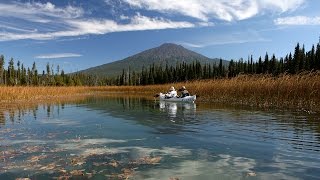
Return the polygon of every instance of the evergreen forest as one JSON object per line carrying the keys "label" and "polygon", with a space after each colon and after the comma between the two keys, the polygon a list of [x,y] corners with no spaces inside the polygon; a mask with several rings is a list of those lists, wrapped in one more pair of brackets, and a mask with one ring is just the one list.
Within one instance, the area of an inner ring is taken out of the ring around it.
{"label": "evergreen forest", "polygon": [[4,66],[6,61],[3,55],[0,56],[0,85],[5,86],[96,86],[115,85],[119,86],[124,85],[131,85],[135,86],[142,85],[161,84],[205,79],[232,78],[240,74],[248,74],[252,75],[257,74],[268,74],[276,77],[283,73],[290,74],[298,74],[307,71],[315,71],[320,70],[320,43],[312,46],[311,50],[305,50],[304,45],[296,44],[293,54],[289,53],[285,57],[277,58],[274,53],[271,55],[267,53],[255,60],[251,55],[248,59],[230,60],[228,67],[223,65],[222,60],[217,64],[202,64],[197,61],[188,64],[184,62],[180,62],[173,66],[168,66],[152,65],[148,67],[144,67],[138,72],[129,69],[130,67],[122,70],[121,74],[115,77],[103,77],[91,74],[79,73],[72,73],[66,74],[59,66],[55,67],[48,63],[45,70],[39,73],[35,62],[31,67],[26,67],[20,61],[16,61],[12,58],[7,62],[8,66]]}

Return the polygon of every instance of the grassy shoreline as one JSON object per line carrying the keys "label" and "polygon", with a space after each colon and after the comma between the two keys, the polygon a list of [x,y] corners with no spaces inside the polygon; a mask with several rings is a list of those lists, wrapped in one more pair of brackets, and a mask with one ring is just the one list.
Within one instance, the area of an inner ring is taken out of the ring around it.
{"label": "grassy shoreline", "polygon": [[200,96],[197,101],[208,102],[216,102],[257,107],[296,108],[311,111],[320,112],[320,72],[315,72],[296,75],[282,75],[278,77],[253,75],[245,75],[230,79],[203,80],[180,83],[176,83],[160,85],[136,86],[115,86],[93,87],[0,87],[0,103],[20,103],[35,102],[53,100],[64,100],[82,97],[90,95],[109,94],[115,94],[120,93],[123,97],[123,94],[134,94],[151,98],[154,94],[167,91],[171,85],[177,88],[185,85],[192,94],[196,94]]}

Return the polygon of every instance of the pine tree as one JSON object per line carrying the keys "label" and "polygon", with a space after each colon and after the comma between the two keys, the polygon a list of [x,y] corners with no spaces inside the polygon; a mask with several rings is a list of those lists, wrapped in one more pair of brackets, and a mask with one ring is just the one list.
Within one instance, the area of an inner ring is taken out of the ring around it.
{"label": "pine tree", "polygon": [[315,58],[315,46],[313,45],[311,50],[310,53],[310,70],[315,69],[316,69],[315,64],[316,63],[315,60],[316,56]]}
{"label": "pine tree", "polygon": [[270,66],[270,73],[274,74],[274,76],[277,72],[276,67],[276,59],[274,53],[272,57],[272,59],[271,57],[269,68]]}
{"label": "pine tree", "polygon": [[315,57],[315,68],[316,70],[320,70],[320,43],[318,43],[317,46]]}
{"label": "pine tree", "polygon": [[222,59],[220,59],[219,64],[219,77],[223,77],[224,75],[224,68],[222,63]]}
{"label": "pine tree", "polygon": [[288,60],[289,72],[289,73],[294,74],[295,72],[295,65],[293,61],[292,55],[290,52]]}
{"label": "pine tree", "polygon": [[258,61],[258,65],[257,72],[259,74],[263,73],[263,66],[264,66],[262,62],[262,57],[260,56]]}
{"label": "pine tree", "polygon": [[9,62],[8,69],[8,85],[12,85],[11,86],[15,85],[15,74],[14,65],[14,61],[12,57]]}
{"label": "pine tree", "polygon": [[306,62],[305,55],[305,49],[304,44],[302,48],[299,52],[299,60],[300,58],[299,67],[299,71],[306,69],[305,68],[305,60]]}
{"label": "pine tree", "polygon": [[280,58],[280,60],[278,64],[278,69],[277,67],[278,71],[279,74],[284,73],[284,59],[282,58]]}
{"label": "pine tree", "polygon": [[264,62],[263,73],[269,73],[270,68],[269,67],[269,60],[268,53],[266,53]]}
{"label": "pine tree", "polygon": [[20,78],[21,74],[20,66],[21,64],[19,60],[17,63],[17,64],[16,78],[15,79],[16,84],[20,85],[18,84],[20,84],[20,80],[21,76]]}
{"label": "pine tree", "polygon": [[253,74],[254,73],[253,60],[253,56],[251,55],[250,59],[250,63],[249,70],[250,74]]}
{"label": "pine tree", "polygon": [[229,61],[228,72],[228,77],[231,77],[229,78],[234,77],[236,76],[235,66],[235,64],[232,58],[230,62]]}
{"label": "pine tree", "polygon": [[298,73],[300,69],[300,65],[301,63],[299,62],[303,61],[301,59],[300,50],[300,46],[298,42],[297,45],[295,48],[294,56],[293,59],[294,73]]}
{"label": "pine tree", "polygon": [[38,79],[38,70],[37,72],[35,61],[32,66],[31,72],[32,71],[31,73],[32,75],[31,79],[32,83],[33,86],[37,86],[39,84]]}
{"label": "pine tree", "polygon": [[0,57],[0,85],[3,85],[4,83],[4,57],[2,54]]}
{"label": "pine tree", "polygon": [[21,77],[20,84],[22,85],[26,85],[27,84],[26,75],[26,70],[23,64],[21,66]]}

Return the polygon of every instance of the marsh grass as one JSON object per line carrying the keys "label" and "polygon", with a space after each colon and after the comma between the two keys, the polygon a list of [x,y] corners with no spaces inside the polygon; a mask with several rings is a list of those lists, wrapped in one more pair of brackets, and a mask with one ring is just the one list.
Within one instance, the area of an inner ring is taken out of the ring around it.
{"label": "marsh grass", "polygon": [[205,101],[226,102],[232,104],[239,104],[262,107],[277,107],[306,109],[310,109],[319,111],[320,99],[320,72],[316,73],[302,73],[298,75],[287,75],[285,74],[278,77],[266,76],[250,76],[246,75],[237,77],[232,79],[227,79],[203,81],[190,83],[189,90],[194,89],[194,93],[201,95],[201,100]]}
{"label": "marsh grass", "polygon": [[235,78],[230,79],[200,80],[181,83],[176,83],[161,85],[135,86],[115,86],[93,87],[0,87],[0,102],[39,101],[43,101],[53,99],[71,99],[75,97],[82,97],[88,95],[96,95],[103,94],[127,96],[134,94],[151,98],[155,94],[161,92],[166,92],[172,85],[177,89],[184,85],[186,86],[190,93],[199,95],[198,101],[218,102],[259,107],[271,107],[292,108],[317,111],[320,112],[320,72],[313,72],[311,73],[301,73],[297,75],[292,75],[284,74],[276,77],[265,75],[241,75]]}
{"label": "marsh grass", "polygon": [[51,100],[63,99],[67,99],[72,97],[73,96],[79,96],[90,93],[90,88],[86,87],[20,87],[8,87],[2,86],[4,87],[0,87],[0,102],[6,103],[7,102],[17,102],[21,101],[26,102],[31,101],[46,100],[53,99]]}

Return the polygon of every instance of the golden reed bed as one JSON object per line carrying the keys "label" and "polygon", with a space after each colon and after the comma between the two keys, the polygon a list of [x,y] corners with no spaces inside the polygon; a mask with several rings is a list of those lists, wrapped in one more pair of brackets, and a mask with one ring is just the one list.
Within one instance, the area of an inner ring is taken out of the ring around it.
{"label": "golden reed bed", "polygon": [[0,102],[4,103],[21,102],[28,102],[52,100],[63,99],[71,99],[75,97],[81,97],[91,95],[110,93],[121,93],[121,97],[125,94],[133,94],[142,95],[146,97],[152,97],[154,94],[167,91],[172,84],[177,88],[181,87],[182,85],[186,86],[190,93],[199,95],[198,101],[220,102],[261,107],[273,107],[290,108],[310,110],[320,112],[320,72],[315,72],[311,73],[302,73],[298,75],[283,75],[276,77],[261,75],[241,75],[235,78],[229,79],[203,80],[161,85],[135,86],[116,86],[94,87],[0,87]]}

